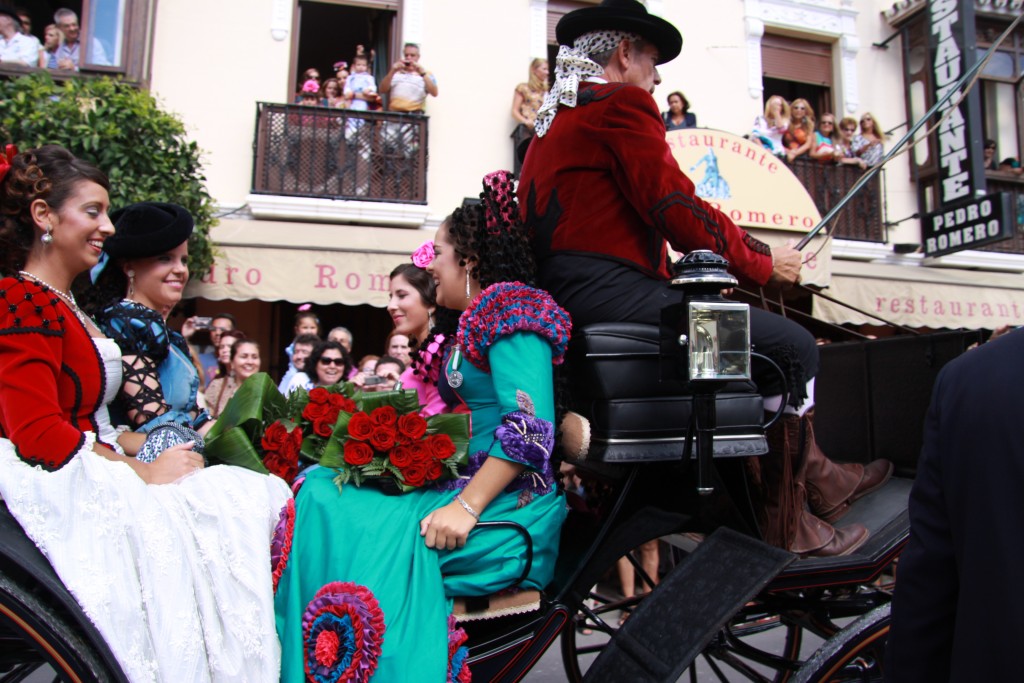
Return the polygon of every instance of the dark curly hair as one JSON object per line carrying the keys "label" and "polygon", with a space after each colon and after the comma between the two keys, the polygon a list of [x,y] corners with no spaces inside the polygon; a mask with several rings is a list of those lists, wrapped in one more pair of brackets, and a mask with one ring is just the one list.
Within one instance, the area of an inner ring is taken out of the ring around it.
{"label": "dark curly hair", "polygon": [[0,267],[4,274],[11,274],[24,267],[35,238],[34,221],[31,214],[31,204],[37,200],[43,200],[54,210],[59,212],[80,181],[91,181],[109,191],[110,185],[107,176],[92,163],[76,157],[64,147],[57,145],[45,145],[15,155],[6,176],[0,183],[0,260]]}
{"label": "dark curly hair", "polygon": [[319,377],[317,371],[319,361],[325,351],[332,349],[338,350],[344,360],[342,382],[347,379],[353,367],[353,362],[351,356],[342,344],[332,341],[323,341],[315,347],[306,361],[305,370],[306,374],[315,385],[319,385]]}
{"label": "dark curly hair", "polygon": [[514,193],[513,176],[509,171],[499,171],[484,177],[484,188],[479,201],[467,200],[446,219],[449,237],[462,267],[467,264],[469,257],[475,257],[475,263],[469,266],[470,275],[479,282],[482,290],[495,283],[517,281],[531,286],[535,284],[536,268],[527,230],[520,221]]}

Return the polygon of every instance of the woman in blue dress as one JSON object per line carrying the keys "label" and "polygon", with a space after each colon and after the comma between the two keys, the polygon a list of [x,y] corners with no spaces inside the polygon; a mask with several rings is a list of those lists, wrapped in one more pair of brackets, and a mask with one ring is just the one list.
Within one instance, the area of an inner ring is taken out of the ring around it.
{"label": "woman in blue dress", "polygon": [[195,223],[186,208],[170,203],[142,202],[128,206],[110,214],[117,232],[104,245],[105,256],[92,273],[94,284],[83,293],[84,307],[94,316],[102,331],[116,342],[122,353],[123,385],[110,409],[114,425],[128,425],[136,433],[147,434],[161,424],[177,423],[205,434],[211,417],[198,407],[199,374],[184,338],[167,325],[166,318],[180,301],[188,278],[188,239]]}
{"label": "woman in blue dress", "polygon": [[461,311],[456,344],[444,363],[438,387],[449,402],[464,402],[472,412],[471,456],[459,479],[397,496],[385,494],[372,486],[336,488],[332,469],[312,469],[296,495],[294,520],[285,520],[277,547],[289,549],[276,594],[278,628],[283,650],[282,681],[466,681],[465,648],[449,647],[452,597],[486,595],[509,587],[524,569],[524,542],[519,535],[499,528],[470,533],[479,520],[517,521],[531,532],[534,551],[532,569],[522,588],[543,588],[552,580],[561,526],[567,512],[564,497],[555,484],[550,458],[554,443],[553,365],[560,363],[571,330],[568,315],[544,292],[528,286],[534,268],[523,229],[518,222],[510,173],[500,172],[486,176],[481,203],[458,208],[442,225],[435,240],[436,258],[427,268],[437,282],[438,305]]}

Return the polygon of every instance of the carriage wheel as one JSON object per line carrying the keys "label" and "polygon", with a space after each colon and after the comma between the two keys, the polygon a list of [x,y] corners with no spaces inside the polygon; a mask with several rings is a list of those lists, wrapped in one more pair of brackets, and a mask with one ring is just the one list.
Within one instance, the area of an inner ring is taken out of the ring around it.
{"label": "carriage wheel", "polygon": [[77,634],[77,630],[60,612],[49,605],[35,593],[7,575],[0,573],[0,683],[20,681],[37,672],[50,680],[74,682],[105,681],[115,680],[94,648]]}
{"label": "carriage wheel", "polygon": [[826,642],[806,663],[794,679],[792,683],[840,683],[856,681],[882,681],[884,677],[884,651],[891,624],[891,604],[885,604],[859,618]]}

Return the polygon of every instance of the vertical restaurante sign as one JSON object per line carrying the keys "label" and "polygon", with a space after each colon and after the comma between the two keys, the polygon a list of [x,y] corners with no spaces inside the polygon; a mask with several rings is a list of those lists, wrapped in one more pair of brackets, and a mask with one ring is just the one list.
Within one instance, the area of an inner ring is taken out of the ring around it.
{"label": "vertical restaurante sign", "polygon": [[[978,89],[974,88],[941,125],[937,133],[939,183],[937,202],[939,208],[953,202],[984,193],[986,188],[982,153],[980,103]],[[929,0],[928,5],[928,28],[930,35],[934,97],[933,101],[938,101],[977,60],[975,25],[974,0]],[[961,97],[957,92],[938,114],[943,116]]]}

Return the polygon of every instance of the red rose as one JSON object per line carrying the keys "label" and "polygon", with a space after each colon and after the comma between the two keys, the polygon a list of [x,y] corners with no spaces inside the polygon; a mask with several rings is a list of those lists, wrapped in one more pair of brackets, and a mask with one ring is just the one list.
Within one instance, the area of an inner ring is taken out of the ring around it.
{"label": "red rose", "polygon": [[323,417],[322,419],[329,422],[333,425],[337,420],[340,413],[340,409],[335,407],[329,404],[329,409]]}
{"label": "red rose", "polygon": [[267,454],[263,461],[269,472],[279,477],[290,485],[298,474],[298,464],[297,459],[288,459],[275,452]]}
{"label": "red rose", "polygon": [[365,441],[369,439],[374,430],[374,426],[369,417],[365,412],[355,412],[349,421],[348,426],[348,432],[350,437],[356,439]]}
{"label": "red rose", "polygon": [[328,398],[328,402],[331,406],[336,408],[341,409],[346,399],[344,395],[340,394],[331,393]]}
{"label": "red rose", "polygon": [[331,409],[328,403],[319,403],[311,401],[307,404],[303,410],[302,415],[303,418],[312,422],[325,417]]}
{"label": "red rose", "polygon": [[287,439],[288,435],[287,428],[279,421],[274,421],[265,431],[260,442],[265,452],[274,452],[279,451]]}
{"label": "red rose", "polygon": [[324,387],[317,387],[309,391],[309,398],[311,403],[324,404],[330,400],[330,393]]}
{"label": "red rose", "polygon": [[394,430],[385,426],[377,426],[373,431],[369,440],[370,444],[378,451],[385,452],[391,449],[396,444],[396,434]]}
{"label": "red rose", "polygon": [[401,470],[406,484],[410,486],[417,487],[421,486],[426,482],[427,468],[423,463],[414,462],[407,467]]}
{"label": "red rose", "polygon": [[400,416],[397,421],[397,426],[399,434],[409,439],[414,440],[422,438],[426,432],[427,428],[427,422],[420,415],[413,413]]}
{"label": "red rose", "polygon": [[393,448],[389,454],[389,458],[392,464],[401,469],[410,465],[414,461],[413,452],[408,446],[400,445]]}
{"label": "red rose", "polygon": [[300,427],[295,427],[287,436],[278,451],[283,456],[289,459],[297,462],[300,452],[302,443],[304,436]]}
{"label": "red rose", "polygon": [[431,481],[439,479],[446,469],[441,465],[440,461],[432,459],[427,466],[427,480]]}
{"label": "red rose", "polygon": [[444,434],[436,434],[429,437],[426,441],[433,457],[440,460],[446,459],[452,456],[456,451],[455,445],[450,437]]}
{"label": "red rose", "polygon": [[431,450],[424,441],[417,441],[409,444],[409,448],[413,451],[413,460],[427,465],[434,459]]}
{"label": "red rose", "polygon": [[371,447],[365,443],[358,441],[350,440],[345,441],[344,450],[344,459],[347,464],[356,466],[369,464],[373,458],[373,451]]}
{"label": "red rose", "polygon": [[370,416],[370,418],[374,425],[383,426],[394,426],[397,421],[397,412],[395,408],[391,406],[383,406],[373,410]]}
{"label": "red rose", "polygon": [[356,413],[357,409],[356,403],[351,399],[345,398],[341,405],[341,410],[350,413]]}
{"label": "red rose", "polygon": [[331,436],[334,430],[334,422],[326,419],[318,419],[313,422],[313,430],[316,435],[326,438]]}

